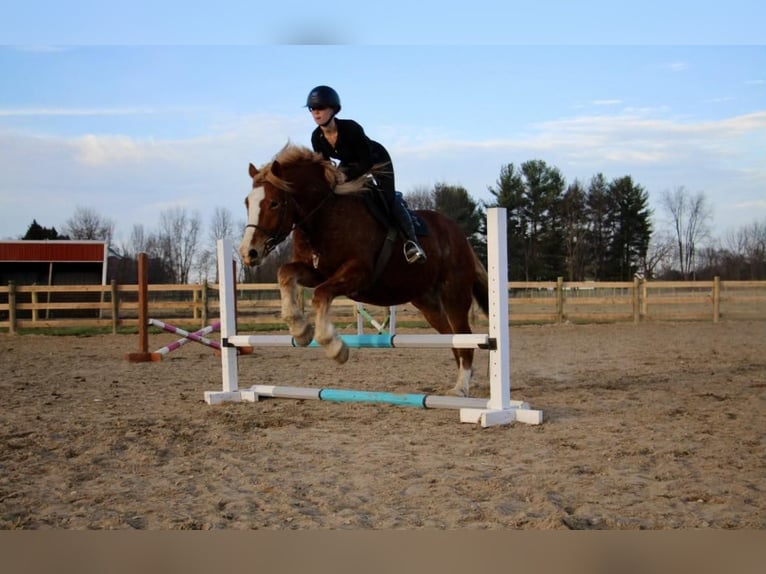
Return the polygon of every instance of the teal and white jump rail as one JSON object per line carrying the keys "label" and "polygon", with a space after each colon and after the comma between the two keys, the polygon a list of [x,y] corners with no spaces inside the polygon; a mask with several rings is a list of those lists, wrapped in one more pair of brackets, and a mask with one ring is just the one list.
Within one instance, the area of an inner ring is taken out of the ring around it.
{"label": "teal and white jump rail", "polygon": [[[355,390],[331,388],[315,388],[291,386],[267,385],[254,385],[248,389],[241,390],[242,400],[254,402],[262,398],[275,398],[301,400],[316,400],[346,403],[366,403],[387,404],[426,409],[488,409],[489,398],[480,398],[434,395],[430,394],[418,394]],[[511,405],[517,408],[528,408],[527,404],[521,401],[511,401]]]}

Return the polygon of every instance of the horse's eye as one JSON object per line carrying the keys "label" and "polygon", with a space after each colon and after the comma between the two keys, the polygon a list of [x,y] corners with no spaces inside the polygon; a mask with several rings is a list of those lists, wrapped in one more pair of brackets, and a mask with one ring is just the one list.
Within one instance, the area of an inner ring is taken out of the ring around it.
{"label": "horse's eye", "polygon": [[279,208],[280,204],[275,200],[271,200],[270,205],[270,209],[275,209]]}

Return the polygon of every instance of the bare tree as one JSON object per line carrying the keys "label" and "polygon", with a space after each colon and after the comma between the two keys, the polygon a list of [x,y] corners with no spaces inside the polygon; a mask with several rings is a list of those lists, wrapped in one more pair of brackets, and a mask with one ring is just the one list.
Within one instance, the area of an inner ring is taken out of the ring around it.
{"label": "bare tree", "polygon": [[404,198],[409,208],[415,210],[423,209],[426,210],[433,210],[435,207],[434,190],[424,185],[414,187],[409,193],[404,194]]}
{"label": "bare tree", "polygon": [[215,250],[202,248],[197,257],[195,268],[196,272],[196,282],[201,284],[205,281],[209,281],[211,277],[215,277],[214,281],[217,282],[217,260]]}
{"label": "bare tree", "polygon": [[149,247],[152,240],[151,236],[146,233],[143,224],[134,224],[131,230],[130,236],[128,240],[121,243],[121,252],[125,257],[136,258],[139,253],[149,251]]}
{"label": "bare tree", "polygon": [[725,235],[722,243],[726,258],[725,263],[725,267],[721,272],[725,278],[735,280],[740,280],[748,276],[743,272],[747,266],[747,250],[748,238],[744,228],[740,228],[735,231],[730,231]]}
{"label": "bare tree", "polygon": [[64,229],[66,234],[73,240],[96,240],[105,241],[111,243],[114,231],[114,222],[89,208],[78,206],[75,210],[73,216],[66,221]]}
{"label": "bare tree", "polygon": [[164,210],[160,213],[159,246],[161,257],[166,266],[170,270],[175,283],[188,283],[191,269],[199,250],[199,237],[202,225],[199,214],[189,214],[185,208],[176,207]]}
{"label": "bare tree", "polygon": [[683,185],[672,192],[667,191],[662,194],[662,204],[670,215],[675,234],[678,259],[681,273],[684,279],[694,278],[695,266],[695,260],[700,242],[709,236],[709,223],[712,218],[712,213],[706,197],[703,192],[692,194]]}
{"label": "bare tree", "polygon": [[748,254],[751,265],[751,279],[762,279],[766,278],[766,218],[763,221],[754,223],[748,228],[750,231],[748,235]]}
{"label": "bare tree", "polygon": [[229,209],[218,206],[214,210],[211,216],[209,232],[209,237],[214,244],[218,239],[232,238],[235,231],[233,215]]}
{"label": "bare tree", "polygon": [[743,258],[748,270],[750,280],[763,279],[766,274],[766,220],[760,222],[755,222],[742,228],[739,233]]}
{"label": "bare tree", "polygon": [[669,271],[672,267],[673,253],[675,249],[674,245],[675,241],[673,237],[669,235],[665,235],[653,234],[649,243],[646,256],[641,267],[644,278],[648,279],[652,279]]}
{"label": "bare tree", "polygon": [[216,245],[218,240],[223,239],[230,239],[234,242],[236,230],[232,213],[226,208],[218,206],[214,209],[210,219],[210,223],[208,233],[208,238],[210,242],[208,246],[200,250],[198,264],[198,270],[201,281],[210,277],[214,277],[214,281],[218,282],[218,272],[216,263]]}

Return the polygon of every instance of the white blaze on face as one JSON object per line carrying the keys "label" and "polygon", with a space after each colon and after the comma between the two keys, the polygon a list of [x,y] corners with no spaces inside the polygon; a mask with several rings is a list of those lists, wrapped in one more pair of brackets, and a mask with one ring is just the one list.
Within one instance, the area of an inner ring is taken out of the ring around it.
{"label": "white blaze on face", "polygon": [[[265,191],[263,185],[252,189],[247,198],[248,213],[247,216],[247,223],[249,226],[258,225],[261,201],[265,198]],[[247,253],[250,251],[256,229],[253,227],[246,227],[243,236],[239,249],[242,258],[247,264],[251,264]],[[262,246],[252,246],[261,252]]]}

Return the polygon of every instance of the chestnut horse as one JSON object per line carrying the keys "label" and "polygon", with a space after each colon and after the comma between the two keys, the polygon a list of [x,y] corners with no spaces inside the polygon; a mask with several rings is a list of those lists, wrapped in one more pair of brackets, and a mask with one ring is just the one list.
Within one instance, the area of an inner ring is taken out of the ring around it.
{"label": "chestnut horse", "polygon": [[[434,329],[443,334],[470,333],[469,313],[474,297],[484,313],[488,313],[488,281],[486,271],[458,224],[438,212],[426,210],[415,211],[427,227],[427,234],[419,239],[427,257],[426,263],[407,264],[403,254],[401,237],[387,236],[387,230],[371,213],[360,194],[369,188],[367,178],[347,182],[334,164],[308,149],[288,143],[271,161],[259,170],[249,164],[252,189],[245,201],[248,220],[239,249],[244,264],[255,266],[277,245],[293,233],[292,259],[278,270],[282,317],[298,345],[306,346],[314,339],[324,348],[326,355],[343,364],[348,358],[348,348],[336,332],[330,316],[330,305],[336,296],[346,296],[355,301],[383,307],[412,302]],[[452,349],[458,368],[457,383],[450,393],[468,397],[474,349]],[[313,288],[312,306],[315,313],[315,326],[311,325],[299,306],[298,285]],[[388,262],[376,272],[379,256],[386,241],[393,241]]]}

